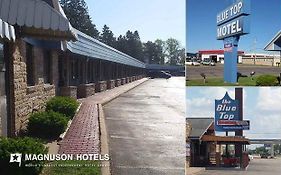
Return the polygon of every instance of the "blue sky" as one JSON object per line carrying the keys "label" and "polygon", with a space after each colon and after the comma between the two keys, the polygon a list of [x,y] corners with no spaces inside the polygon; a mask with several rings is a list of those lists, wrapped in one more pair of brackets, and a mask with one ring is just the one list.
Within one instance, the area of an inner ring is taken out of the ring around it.
{"label": "blue sky", "polygon": [[165,40],[171,37],[175,38],[180,41],[183,47],[185,46],[185,0],[179,0],[175,1],[167,0],[140,0],[136,1],[128,0],[85,0],[89,8],[89,11],[93,21],[97,26],[100,32],[104,24],[108,25],[116,36],[125,34],[127,30],[138,30],[142,41],[147,42],[145,41],[151,40],[153,41],[159,38],[160,39]]}
{"label": "blue sky", "polygon": [[[230,5],[235,1],[232,0],[187,0],[187,14],[186,12],[187,20],[187,32],[186,36],[187,44],[187,52],[196,52],[201,49],[201,50],[208,49],[219,49],[223,47],[223,42],[216,40],[216,15],[221,11]],[[262,50],[265,46],[276,34],[281,28],[281,5],[280,0],[251,0],[250,30],[250,34],[241,37],[239,44],[239,49],[248,52],[254,52],[254,42],[256,39],[256,52],[264,52]]]}
{"label": "blue sky", "polygon": [[[250,138],[277,138],[281,139],[281,110],[280,106],[281,96],[281,88],[267,87],[243,87],[244,99],[244,120],[249,119],[250,121],[250,131],[245,131],[245,135]],[[234,95],[235,87],[210,87],[206,88],[202,87],[188,87],[186,90],[186,117],[214,117],[215,110],[215,99],[220,99],[224,97],[226,91],[228,91],[232,99],[236,98]]]}

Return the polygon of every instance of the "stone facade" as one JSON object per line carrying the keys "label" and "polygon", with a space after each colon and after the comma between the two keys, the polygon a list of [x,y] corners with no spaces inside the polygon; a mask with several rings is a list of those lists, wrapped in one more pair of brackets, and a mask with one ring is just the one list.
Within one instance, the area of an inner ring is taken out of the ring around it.
{"label": "stone facade", "polygon": [[77,97],[80,98],[85,98],[89,96],[91,96],[95,94],[95,84],[93,83],[89,83],[91,84],[82,84],[78,86],[77,91]]}
{"label": "stone facade", "polygon": [[100,81],[96,84],[96,88],[97,92],[101,92],[106,90],[107,88],[107,82],[105,81]]}
{"label": "stone facade", "polygon": [[116,83],[115,86],[118,87],[122,85],[121,80],[122,79],[116,79]]}
{"label": "stone facade", "polygon": [[129,77],[127,77],[126,80],[127,83],[130,83],[131,82],[131,78]]}
{"label": "stone facade", "polygon": [[[11,134],[16,135],[22,130],[26,128],[26,123],[27,125],[29,115],[34,112],[43,110],[46,102],[52,97],[55,96],[55,87],[54,82],[56,78],[53,78],[56,76],[52,76],[53,82],[50,84],[44,84],[43,73],[43,53],[42,49],[34,47],[33,49],[34,61],[34,78],[35,84],[32,86],[28,86],[27,83],[26,57],[26,43],[19,39],[13,44],[11,44],[11,65],[8,66],[11,70],[11,77],[12,79],[10,83],[11,91],[10,97],[11,99],[11,123]],[[55,53],[52,53],[52,63],[56,63],[57,57]],[[51,74],[53,75],[57,71],[55,66],[53,66]]]}
{"label": "stone facade", "polygon": [[66,96],[71,97],[75,99],[77,99],[77,87],[75,86],[63,86],[65,87],[60,87],[60,93],[58,93],[62,96]]}
{"label": "stone facade", "polygon": [[107,89],[111,89],[115,88],[115,80],[111,80],[107,81]]}
{"label": "stone facade", "polygon": [[126,83],[126,78],[122,78],[121,81],[121,85],[127,84]]}

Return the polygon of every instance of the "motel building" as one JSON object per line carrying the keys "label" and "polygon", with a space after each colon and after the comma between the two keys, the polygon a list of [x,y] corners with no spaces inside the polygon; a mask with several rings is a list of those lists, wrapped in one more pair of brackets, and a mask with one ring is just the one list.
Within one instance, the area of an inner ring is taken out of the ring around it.
{"label": "motel building", "polygon": [[[244,137],[232,136],[220,136],[215,134],[214,123],[214,118],[188,118],[187,121],[188,128],[187,131],[187,165],[190,167],[235,167],[246,168],[249,163],[248,154],[246,151],[246,145],[250,145],[250,140]],[[242,148],[242,150],[238,149],[234,147]]]}
{"label": "motel building", "polygon": [[138,60],[115,49],[73,28],[66,17],[60,5],[58,0],[6,0],[0,2],[0,7],[1,11],[0,16],[0,136],[17,136],[21,130],[24,130],[28,121],[28,117],[32,112],[43,110],[45,103],[51,98],[55,96],[69,96],[75,98],[84,98],[105,90],[114,88],[139,79],[143,78],[145,73],[145,64]]}
{"label": "motel building", "polygon": [[[203,59],[209,59],[214,62],[217,63],[225,64],[224,63],[224,50],[199,50],[198,53],[198,58],[203,61],[205,60]],[[245,54],[244,51],[238,51],[238,55],[237,60],[238,63],[242,63],[242,56]]]}

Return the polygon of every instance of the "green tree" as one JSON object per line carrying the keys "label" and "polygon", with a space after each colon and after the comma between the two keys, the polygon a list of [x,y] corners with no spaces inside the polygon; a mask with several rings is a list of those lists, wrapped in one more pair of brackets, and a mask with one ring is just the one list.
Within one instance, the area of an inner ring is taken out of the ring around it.
{"label": "green tree", "polygon": [[78,30],[93,37],[97,39],[99,39],[99,32],[96,28],[95,24],[93,24],[88,12],[88,8],[85,1],[83,0],[61,0],[60,2],[63,9],[72,26]]}
{"label": "green tree", "polygon": [[115,39],[113,32],[109,29],[110,28],[106,25],[105,24],[102,30],[101,36],[100,37],[100,41],[112,47],[116,47],[116,37]]}
{"label": "green tree", "polygon": [[155,42],[156,46],[157,44],[157,49],[158,49],[160,53],[158,54],[160,54],[159,57],[160,59],[159,64],[165,64],[165,59],[166,55],[165,52],[166,46],[166,42],[160,39],[157,39]]}
{"label": "green tree", "polygon": [[178,51],[179,63],[181,65],[185,65],[185,48],[183,48]]}
{"label": "green tree", "polygon": [[181,47],[179,41],[175,39],[171,38],[169,38],[166,42],[166,50],[167,54],[168,62],[170,65],[179,65],[180,63],[179,50],[180,52]]}
{"label": "green tree", "polygon": [[143,59],[144,55],[143,46],[138,33],[137,31],[133,32],[129,30],[125,33],[127,34],[124,36],[121,35],[117,38],[116,49],[129,55],[141,61],[145,60]]}
{"label": "green tree", "polygon": [[129,29],[126,34],[127,48],[127,54],[139,60],[143,61],[143,48],[142,43],[140,39],[140,37],[138,33],[138,31],[131,32]]}
{"label": "green tree", "polygon": [[117,38],[116,47],[116,49],[124,53],[128,54],[127,41],[126,37],[121,35]]}
{"label": "green tree", "polygon": [[145,43],[144,44],[144,52],[145,58],[149,59],[148,60],[148,63],[153,64],[161,64],[162,58],[162,49],[163,51],[162,47],[161,47],[155,43],[150,41],[149,41]]}

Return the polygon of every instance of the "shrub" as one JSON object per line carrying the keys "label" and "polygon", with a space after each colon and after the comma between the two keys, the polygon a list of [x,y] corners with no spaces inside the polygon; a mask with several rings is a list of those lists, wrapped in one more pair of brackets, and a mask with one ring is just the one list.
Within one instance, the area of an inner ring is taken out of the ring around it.
{"label": "shrub", "polygon": [[[28,174],[32,175],[39,174],[41,171],[43,167],[44,161],[28,160],[30,161],[23,161],[24,159],[25,154],[47,154],[48,150],[46,149],[42,143],[37,140],[30,138],[26,137],[24,138],[0,138],[0,170],[1,174],[8,174],[23,175]],[[19,168],[19,163],[15,162],[16,163],[9,163],[10,159],[10,154],[14,154],[12,153],[22,153],[21,165]],[[25,164],[29,164],[38,165],[36,166],[26,167]]]}
{"label": "shrub", "polygon": [[46,112],[39,112],[31,114],[31,116],[30,116],[27,128],[30,135],[41,138],[57,138],[66,128],[68,120],[68,118],[63,115],[63,114],[52,111],[48,111]]}
{"label": "shrub", "polygon": [[258,86],[277,86],[278,84],[278,80],[276,76],[272,75],[261,75],[257,77],[256,84]]}
{"label": "shrub", "polygon": [[70,97],[53,97],[52,99],[47,102],[46,109],[48,111],[50,110],[61,113],[65,115],[71,119],[73,118],[78,107],[78,102],[74,99]]}

